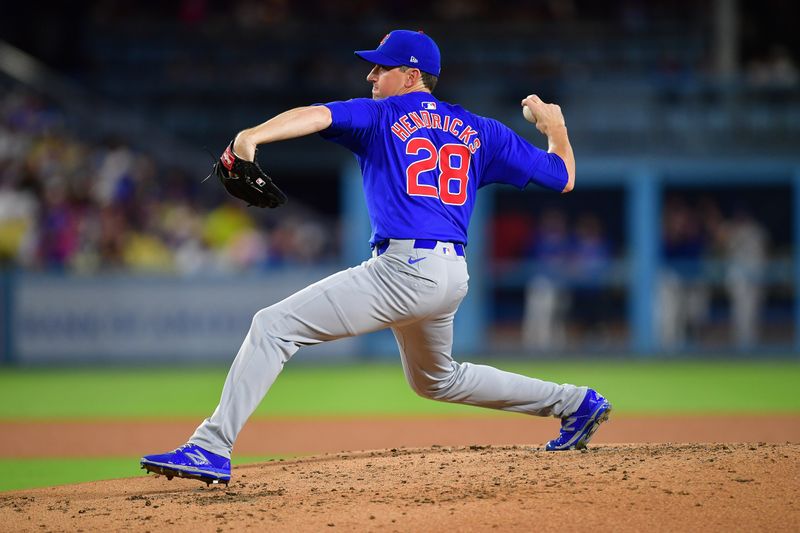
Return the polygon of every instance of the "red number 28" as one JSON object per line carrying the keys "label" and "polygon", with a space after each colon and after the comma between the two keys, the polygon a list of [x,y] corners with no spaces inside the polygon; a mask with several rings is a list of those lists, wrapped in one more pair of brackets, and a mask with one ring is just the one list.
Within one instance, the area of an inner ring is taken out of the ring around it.
{"label": "red number 28", "polygon": [[[412,196],[426,196],[440,199],[444,203],[450,205],[463,205],[467,198],[467,191],[468,175],[471,158],[471,154],[467,146],[460,144],[445,144],[437,151],[433,143],[427,138],[415,137],[408,142],[406,148],[406,155],[418,155],[423,151],[427,152],[427,156],[410,164],[406,169],[407,187],[407,193]],[[433,170],[439,167],[438,187],[419,183],[419,174]],[[457,181],[457,192],[451,192],[450,185],[452,181]]]}

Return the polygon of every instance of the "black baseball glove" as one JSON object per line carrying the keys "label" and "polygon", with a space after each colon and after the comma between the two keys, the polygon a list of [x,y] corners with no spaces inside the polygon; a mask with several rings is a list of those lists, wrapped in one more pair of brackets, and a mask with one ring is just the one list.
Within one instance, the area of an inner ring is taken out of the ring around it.
{"label": "black baseball glove", "polygon": [[263,208],[276,208],[286,203],[287,197],[275,184],[269,176],[261,169],[257,163],[244,160],[238,157],[233,151],[233,142],[231,142],[218,161],[214,164],[213,173],[218,177],[225,188],[231,195],[244,201],[250,206],[255,206]]}

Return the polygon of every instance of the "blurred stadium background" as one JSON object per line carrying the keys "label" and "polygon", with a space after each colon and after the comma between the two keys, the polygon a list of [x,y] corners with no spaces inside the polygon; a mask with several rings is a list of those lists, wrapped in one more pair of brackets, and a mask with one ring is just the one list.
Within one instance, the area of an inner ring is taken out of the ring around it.
{"label": "blurred stadium background", "polygon": [[[519,99],[532,92],[563,106],[578,162],[577,190],[567,196],[495,187],[483,190],[470,231],[471,288],[457,319],[456,357],[536,358],[576,354],[582,357],[700,355],[796,357],[800,343],[800,44],[797,3],[772,0],[643,1],[407,0],[399,3],[266,0],[184,0],[172,2],[133,1],[27,2],[4,5],[0,26],[0,359],[8,365],[100,363],[227,362],[235,355],[253,313],[317,279],[368,257],[368,227],[357,166],[348,152],[313,137],[262,148],[258,159],[289,194],[290,204],[277,211],[251,210],[228,199],[215,180],[202,183],[212,160],[236,132],[294,106],[368,95],[367,66],[351,51],[370,48],[392,28],[423,29],[439,42],[444,60],[437,96],[499,119],[542,147],[543,138],[520,116]],[[300,360],[363,360],[395,357],[394,339],[386,332],[304,350]]]}

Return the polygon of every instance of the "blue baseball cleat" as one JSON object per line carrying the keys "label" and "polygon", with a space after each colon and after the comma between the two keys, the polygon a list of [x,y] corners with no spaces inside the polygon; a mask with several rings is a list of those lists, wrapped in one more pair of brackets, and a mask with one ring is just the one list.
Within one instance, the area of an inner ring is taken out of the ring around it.
{"label": "blue baseball cleat", "polygon": [[546,451],[557,451],[577,449],[584,449],[601,423],[607,421],[612,408],[611,404],[601,395],[592,389],[588,389],[585,397],[578,409],[572,415],[562,418],[562,424],[559,437],[548,442],[546,446]]}
{"label": "blue baseball cleat", "polygon": [[230,480],[231,471],[229,459],[213,453],[191,443],[188,443],[171,452],[144,456],[140,462],[142,468],[150,472],[166,476],[169,481],[174,477],[180,477],[200,480],[209,485],[213,483],[222,483],[227,485]]}

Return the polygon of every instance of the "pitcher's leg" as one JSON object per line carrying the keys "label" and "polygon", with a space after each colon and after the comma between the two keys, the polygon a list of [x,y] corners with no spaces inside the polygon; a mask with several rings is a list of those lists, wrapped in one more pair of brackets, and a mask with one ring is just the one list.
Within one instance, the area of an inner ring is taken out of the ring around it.
{"label": "pitcher's leg", "polygon": [[402,327],[393,328],[401,353],[406,377],[414,390],[422,396],[433,399],[542,416],[554,416],[561,417],[572,413],[578,408],[586,394],[587,388],[566,384],[561,385],[500,370],[490,366],[455,362],[451,356],[453,329],[453,313],[439,318],[416,322]]}
{"label": "pitcher's leg", "polygon": [[260,324],[266,317],[259,316],[270,309],[265,309],[256,314],[245,339],[230,369],[223,387],[220,402],[211,416],[203,421],[188,441],[219,455],[229,458],[234,443],[244,424],[263,398],[281,371],[284,364],[298,348],[294,344],[285,342],[275,337],[268,337],[260,332]]}
{"label": "pitcher's leg", "polygon": [[384,279],[390,275],[385,265],[372,261],[333,275],[256,314],[246,337],[232,365],[224,385],[220,402],[214,413],[199,426],[189,442],[227,458],[239,433],[249,417],[259,404],[281,371],[284,365],[300,347],[377,330],[386,327],[404,315],[413,313],[416,303],[413,298],[387,291],[382,285]]}

